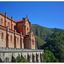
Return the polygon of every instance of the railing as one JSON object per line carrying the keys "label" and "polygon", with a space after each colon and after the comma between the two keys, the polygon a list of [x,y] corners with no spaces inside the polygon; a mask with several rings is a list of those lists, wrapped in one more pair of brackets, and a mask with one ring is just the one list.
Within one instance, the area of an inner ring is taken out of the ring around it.
{"label": "railing", "polygon": [[40,50],[38,49],[39,50],[35,49],[27,49],[15,48],[10,48],[4,47],[0,47],[0,52],[44,52],[44,50]]}

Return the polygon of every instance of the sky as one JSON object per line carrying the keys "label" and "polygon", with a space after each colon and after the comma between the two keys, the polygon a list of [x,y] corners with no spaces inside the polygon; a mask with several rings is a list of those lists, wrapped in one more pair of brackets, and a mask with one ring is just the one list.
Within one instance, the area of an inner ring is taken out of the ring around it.
{"label": "sky", "polygon": [[32,1],[25,2],[27,1],[22,2],[24,1],[17,2],[19,1],[13,2],[9,2],[11,1],[7,2],[3,1],[4,2],[0,1],[0,13],[1,11],[4,15],[6,11],[7,12],[7,16],[11,18],[11,16],[13,16],[13,20],[17,21],[18,20],[22,20],[23,16],[25,19],[27,14],[28,16],[28,18],[32,25],[33,24],[37,24],[44,27],[51,28],[57,28],[64,29],[64,0],[62,3],[61,1],[59,2],[60,1],[55,2],[57,1],[52,2],[54,1],[45,1],[47,2],[43,1],[38,2],[40,1],[36,2],[38,1],[35,2],[35,1],[30,2]]}

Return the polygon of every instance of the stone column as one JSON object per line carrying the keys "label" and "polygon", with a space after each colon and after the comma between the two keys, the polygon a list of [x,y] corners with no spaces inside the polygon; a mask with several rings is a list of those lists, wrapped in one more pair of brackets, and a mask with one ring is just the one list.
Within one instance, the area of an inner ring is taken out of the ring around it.
{"label": "stone column", "polygon": [[36,53],[34,53],[32,57],[34,63],[35,61],[36,63]]}
{"label": "stone column", "polygon": [[42,63],[42,53],[40,53],[40,59]]}
{"label": "stone column", "polygon": [[34,55],[34,62],[36,62],[36,52]]}
{"label": "stone column", "polygon": [[26,60],[27,58],[27,52],[26,54]]}
{"label": "stone column", "polygon": [[36,52],[36,62],[38,62],[38,54]]}
{"label": "stone column", "polygon": [[41,51],[40,58],[41,56],[41,62],[42,62],[44,55]]}
{"label": "stone column", "polygon": [[6,41],[6,47],[9,47],[9,27],[7,25],[7,30]]}
{"label": "stone column", "polygon": [[22,38],[22,48],[24,48],[24,38]]}
{"label": "stone column", "polygon": [[20,48],[22,48],[22,32],[20,32]]}
{"label": "stone column", "polygon": [[32,62],[36,62],[36,56],[34,52],[32,55]]}
{"label": "stone column", "polygon": [[14,36],[14,48],[16,48],[16,31],[15,29]]}
{"label": "stone column", "polygon": [[28,62],[29,60],[31,63],[31,56],[29,52],[27,55]]}
{"label": "stone column", "polygon": [[31,56],[30,58],[30,62],[32,62],[32,54],[32,52],[30,56]]}
{"label": "stone column", "polygon": [[4,53],[5,54],[3,51],[3,58],[2,60],[4,63],[5,59]]}
{"label": "stone column", "polygon": [[40,64],[40,52],[39,55],[38,60]]}

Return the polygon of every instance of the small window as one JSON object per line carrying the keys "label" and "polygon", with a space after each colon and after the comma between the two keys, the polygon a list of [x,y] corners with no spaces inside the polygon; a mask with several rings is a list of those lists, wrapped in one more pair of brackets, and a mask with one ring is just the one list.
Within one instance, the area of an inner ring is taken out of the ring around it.
{"label": "small window", "polygon": [[3,33],[1,33],[1,38],[3,41]]}
{"label": "small window", "polygon": [[10,42],[12,42],[12,34],[10,37]]}
{"label": "small window", "polygon": [[19,42],[19,38],[17,38],[17,42]]}

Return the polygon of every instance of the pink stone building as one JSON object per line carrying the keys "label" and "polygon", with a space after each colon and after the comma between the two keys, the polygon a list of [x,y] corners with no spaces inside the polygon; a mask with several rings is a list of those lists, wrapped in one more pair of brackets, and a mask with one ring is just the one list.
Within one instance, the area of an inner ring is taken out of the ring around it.
{"label": "pink stone building", "polygon": [[14,21],[12,16],[10,19],[7,15],[7,13],[4,14],[0,12],[0,47],[4,47],[15,48],[19,48],[32,49],[36,49],[36,45],[35,36],[33,32],[31,32],[31,24],[28,19],[29,18],[23,18],[23,20]]}

